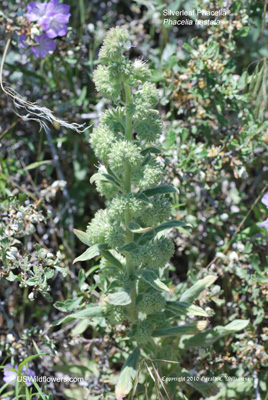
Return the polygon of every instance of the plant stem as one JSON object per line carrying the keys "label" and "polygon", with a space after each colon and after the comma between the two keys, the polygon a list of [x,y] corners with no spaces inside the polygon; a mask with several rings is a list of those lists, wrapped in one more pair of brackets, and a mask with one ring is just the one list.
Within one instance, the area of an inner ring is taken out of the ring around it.
{"label": "plant stem", "polygon": [[[125,179],[124,184],[124,188],[126,193],[131,193],[131,169],[130,165],[128,161],[126,161]],[[131,116],[127,114],[126,116],[125,135],[126,140],[131,141],[132,139],[132,120]],[[128,228],[128,224],[131,220],[131,215],[129,209],[127,209],[125,213],[126,236],[126,243],[128,243],[132,241],[132,233]],[[131,91],[129,86],[128,85],[124,85],[125,89],[126,99],[126,105],[128,105],[131,101]],[[128,272],[131,273],[132,271],[128,269]]]}
{"label": "plant stem", "polygon": [[[128,161],[126,161],[125,177],[124,184],[125,193],[131,193],[131,167]],[[128,225],[131,220],[131,214],[129,209],[127,208],[125,212],[125,216],[126,238],[126,243],[129,243],[133,241],[133,235],[128,226]],[[132,124],[132,120],[131,116],[127,112],[126,116],[125,133],[125,137],[127,141],[132,141],[132,131],[133,129]],[[130,307],[129,314],[134,320],[137,319],[137,314],[135,310],[136,296],[136,287],[134,286],[131,290],[131,297],[132,301]],[[128,85],[124,84],[125,93],[126,97],[126,107],[131,101],[131,91]],[[129,257],[127,254],[126,259],[126,268],[129,276],[134,272],[132,267],[129,262]]]}

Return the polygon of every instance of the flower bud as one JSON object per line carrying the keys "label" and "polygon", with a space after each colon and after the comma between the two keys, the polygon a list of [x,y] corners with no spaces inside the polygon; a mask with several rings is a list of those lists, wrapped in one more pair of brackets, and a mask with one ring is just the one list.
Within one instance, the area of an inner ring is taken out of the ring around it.
{"label": "flower bud", "polygon": [[153,314],[159,312],[160,312],[164,309],[166,302],[164,298],[158,293],[160,292],[153,292],[151,293],[147,293],[143,294],[142,300],[138,303],[138,310],[143,313],[148,314],[146,315]]}
{"label": "flower bud", "polygon": [[126,162],[128,162],[132,170],[136,170],[140,167],[144,157],[140,153],[140,148],[135,144],[125,140],[121,140],[123,141],[118,141],[111,146],[110,152],[108,156],[109,160],[109,164],[113,171],[120,176],[124,176],[124,172],[126,167]]}
{"label": "flower bud", "polygon": [[137,341],[138,345],[142,345],[147,343],[150,339],[151,335],[154,330],[154,326],[152,325],[151,321],[147,320],[143,320],[145,321],[142,321],[138,324],[135,336],[135,340]]}

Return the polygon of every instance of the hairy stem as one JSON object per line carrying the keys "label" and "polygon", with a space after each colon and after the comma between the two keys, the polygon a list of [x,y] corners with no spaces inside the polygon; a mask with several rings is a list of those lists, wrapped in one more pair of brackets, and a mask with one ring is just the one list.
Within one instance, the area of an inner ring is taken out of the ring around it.
{"label": "hairy stem", "polygon": [[[131,169],[130,165],[128,161],[126,161],[126,168],[125,173],[124,188],[126,193],[131,193]],[[125,214],[126,239],[126,243],[130,243],[133,239],[133,235],[128,226],[128,225],[131,220],[131,213],[127,207]],[[125,139],[131,141],[132,139],[132,131],[133,129],[132,124],[132,120],[131,116],[127,114],[126,116],[125,133]],[[138,318],[134,309],[136,300],[136,289],[135,287],[131,289],[131,297],[132,301],[130,305],[131,310],[130,311],[130,316],[134,319]],[[126,107],[131,101],[131,91],[128,85],[124,84],[125,93],[126,97]],[[129,275],[134,272],[129,262],[129,257],[127,254],[126,259],[126,268]]]}
{"label": "hairy stem", "polygon": [[[124,188],[126,193],[130,193],[131,191],[131,169],[130,165],[128,161],[126,161],[125,166],[125,175]],[[132,139],[132,120],[131,116],[127,114],[126,118],[125,133],[125,139],[131,141]],[[131,220],[131,215],[129,209],[127,209],[125,214],[126,236],[126,243],[128,243],[132,241],[132,233],[128,228],[128,224]],[[124,84],[125,89],[126,99],[126,105],[128,105],[131,101],[131,91],[129,86],[125,85]],[[128,269],[128,272],[131,273],[132,271]]]}

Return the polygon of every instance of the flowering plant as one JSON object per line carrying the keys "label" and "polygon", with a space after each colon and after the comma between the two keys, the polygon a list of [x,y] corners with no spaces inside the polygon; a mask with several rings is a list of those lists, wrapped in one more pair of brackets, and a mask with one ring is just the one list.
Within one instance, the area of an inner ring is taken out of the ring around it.
{"label": "flowering plant", "polygon": [[[124,55],[131,47],[127,30],[116,27],[110,30],[99,53],[100,64],[94,73],[94,81],[98,91],[104,96],[115,103],[115,108],[106,110],[100,120],[100,124],[94,128],[90,138],[91,145],[96,155],[101,161],[97,173],[91,178],[100,194],[106,198],[108,205],[106,209],[97,211],[86,232],[75,230],[76,237],[90,247],[73,262],[89,260],[101,255],[100,266],[100,277],[94,276],[101,292],[100,301],[52,323],[55,325],[76,319],[104,317],[107,325],[114,333],[119,332],[120,345],[126,343],[125,348],[130,354],[123,367],[116,388],[116,399],[121,400],[130,392],[139,369],[138,363],[140,355],[147,358],[164,358],[176,363],[176,369],[185,379],[190,376],[190,372],[180,367],[178,351],[197,346],[208,346],[223,336],[244,328],[249,321],[236,320],[224,327],[217,327],[206,332],[207,320],[211,312],[193,304],[196,298],[218,278],[212,274],[207,276],[183,292],[179,286],[174,287],[168,276],[168,263],[174,252],[174,245],[167,235],[168,231],[174,228],[186,230],[189,226],[180,220],[170,220],[172,210],[169,195],[177,195],[177,189],[161,182],[164,176],[164,163],[158,143],[156,148],[156,143],[162,131],[162,122],[156,107],[158,100],[158,92],[154,84],[150,83],[150,71],[147,65],[139,59],[132,61]],[[206,396],[217,392],[215,385],[194,386]],[[169,374],[167,366],[161,366],[161,375]]]}
{"label": "flowering plant", "polygon": [[67,31],[67,26],[70,16],[70,6],[65,4],[59,4],[59,0],[52,0],[46,3],[32,2],[27,5],[26,19],[28,27],[26,32],[21,32],[19,39],[19,43],[20,47],[25,48],[29,46],[35,57],[42,58],[46,56],[49,52],[53,52],[56,48],[56,45],[53,39],[66,35]]}
{"label": "flowering plant", "polygon": [[[19,376],[18,367],[16,363],[15,367],[10,363],[9,363],[5,365],[3,381],[7,384],[7,383],[15,385],[16,381]],[[32,369],[25,367],[23,367],[21,371],[21,375],[26,377],[25,381],[24,379],[26,386],[28,387],[32,385],[32,380],[28,377],[35,377],[35,373]]]}

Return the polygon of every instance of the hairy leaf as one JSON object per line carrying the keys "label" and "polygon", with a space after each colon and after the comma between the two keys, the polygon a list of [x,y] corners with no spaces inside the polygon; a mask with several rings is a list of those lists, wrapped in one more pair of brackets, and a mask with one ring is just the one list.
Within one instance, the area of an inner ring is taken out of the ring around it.
{"label": "hairy leaf", "polygon": [[159,186],[149,189],[143,191],[143,195],[144,194],[149,197],[162,194],[177,193],[178,193],[178,191],[175,187],[168,185],[159,185]]}
{"label": "hairy leaf", "polygon": [[181,297],[180,298],[180,302],[185,302],[190,303],[199,296],[200,293],[215,282],[217,278],[217,276],[213,275],[209,275],[207,276],[201,280],[197,281],[192,287],[185,291]]}
{"label": "hairy leaf", "polygon": [[157,330],[152,333],[152,336],[157,337],[176,336],[191,335],[196,333],[205,329],[207,325],[207,321],[198,321],[191,324],[174,327],[170,328],[166,328]]}
{"label": "hairy leaf", "polygon": [[100,249],[99,245],[94,245],[88,249],[81,255],[74,260],[73,263],[75,263],[79,261],[86,261],[91,259],[99,255],[100,255]]}
{"label": "hairy leaf", "polygon": [[200,333],[192,337],[183,339],[183,348],[200,347],[206,347],[211,345],[218,340],[223,337],[230,334],[244,329],[248,324],[250,320],[235,320],[224,327],[222,326],[218,326],[209,330]]}
{"label": "hairy leaf", "polygon": [[121,306],[130,304],[131,303],[131,299],[130,292],[126,290],[124,291],[122,291],[110,294],[109,295],[107,298],[108,303],[114,305],[121,305]]}
{"label": "hairy leaf", "polygon": [[67,323],[76,319],[83,319],[93,317],[103,317],[102,308],[98,306],[97,306],[92,305],[82,310],[75,313],[70,314],[59,320],[55,321],[50,325],[55,326],[62,324],[63,323]]}
{"label": "hairy leaf", "polygon": [[131,390],[133,386],[133,382],[137,374],[138,366],[138,362],[140,354],[140,350],[137,346],[133,351],[127,359],[121,371],[118,382],[117,383],[115,392],[116,394],[116,398],[117,400],[121,400],[128,395]]}
{"label": "hairy leaf", "polygon": [[80,231],[82,230],[73,229],[74,234],[76,235],[81,242],[89,246],[91,246],[91,244],[89,240],[89,236],[86,232]]}
{"label": "hairy leaf", "polygon": [[141,277],[141,278],[157,290],[164,291],[162,290],[169,292],[169,288],[159,279],[156,273],[152,270],[142,270],[138,273]]}
{"label": "hairy leaf", "polygon": [[186,303],[188,302],[182,302],[174,301],[176,302],[170,301],[168,301],[166,306],[167,310],[171,311],[176,314],[179,315],[184,315],[191,316],[191,315],[208,317],[209,316],[202,308],[192,304]]}

